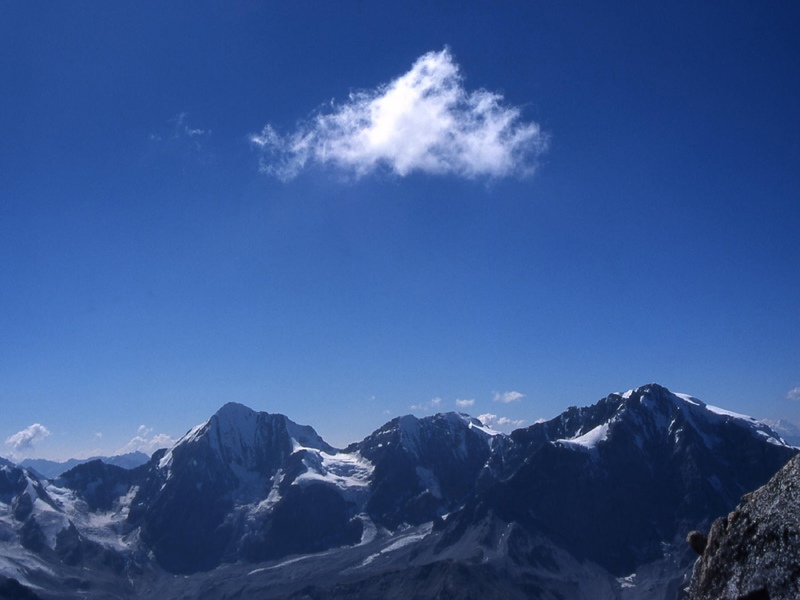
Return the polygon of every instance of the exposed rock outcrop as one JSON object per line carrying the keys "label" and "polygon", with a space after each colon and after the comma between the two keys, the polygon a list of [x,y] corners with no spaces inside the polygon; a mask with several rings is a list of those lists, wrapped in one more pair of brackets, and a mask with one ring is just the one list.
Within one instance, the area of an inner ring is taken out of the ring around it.
{"label": "exposed rock outcrop", "polygon": [[715,521],[710,532],[706,549],[695,565],[687,600],[795,600],[800,597],[800,457],[795,457],[764,486],[753,493],[744,496],[740,505],[727,516]]}
{"label": "exposed rock outcrop", "polygon": [[708,539],[706,535],[698,531],[691,531],[688,535],[686,540],[692,550],[696,552],[697,554],[702,555],[707,547]]}

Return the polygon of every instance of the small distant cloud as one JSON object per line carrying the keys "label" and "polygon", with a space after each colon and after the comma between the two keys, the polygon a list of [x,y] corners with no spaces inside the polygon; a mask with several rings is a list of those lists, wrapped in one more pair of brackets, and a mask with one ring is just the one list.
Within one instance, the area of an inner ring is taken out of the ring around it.
{"label": "small distant cloud", "polygon": [[122,454],[138,451],[143,452],[150,455],[158,449],[170,447],[175,444],[176,440],[167,434],[161,434],[151,435],[154,430],[142,424],[138,429],[138,434],[134,437],[122,448],[117,453]]}
{"label": "small distant cloud", "polygon": [[541,424],[547,422],[545,419],[541,418],[540,418],[535,421],[534,420],[534,424]]}
{"label": "small distant cloud", "polygon": [[800,401],[800,386],[799,386],[790,390],[786,395],[786,399],[793,401]]}
{"label": "small distant cloud", "polygon": [[211,135],[211,130],[197,127],[189,124],[189,114],[182,111],[167,121],[167,127],[157,133],[150,133],[149,138],[154,148],[173,156],[181,156],[186,159],[191,159],[206,163],[213,158],[212,154],[208,149],[208,140]]}
{"label": "small distant cloud", "polygon": [[522,427],[526,422],[525,420],[513,420],[506,417],[501,417],[497,415],[489,413],[486,413],[478,416],[478,420],[486,426],[492,429],[501,430],[508,430],[514,428]]}
{"label": "small distant cloud", "polygon": [[267,124],[260,134],[250,136],[251,142],[262,151],[261,171],[287,181],[295,177],[306,167],[315,164],[333,167],[359,178],[382,168],[402,177],[416,171],[434,175],[453,175],[466,178],[524,176],[534,172],[537,157],[547,149],[548,139],[536,122],[522,120],[520,109],[506,104],[502,94],[481,89],[469,92],[463,87],[464,78],[449,49],[438,52],[430,52],[417,59],[408,72],[388,83],[369,90],[351,93],[346,102],[338,104],[334,101],[320,109],[292,133],[282,136]]}
{"label": "small distant cloud", "polygon": [[422,411],[426,411],[437,408],[441,404],[442,400],[440,397],[436,397],[425,403],[421,403],[412,405],[410,407],[411,410]]}
{"label": "small distant cloud", "polygon": [[45,427],[39,423],[35,423],[30,426],[16,433],[8,438],[5,442],[11,448],[13,452],[21,452],[33,449],[36,443],[51,435],[51,432]]}
{"label": "small distant cloud", "polygon": [[376,396],[374,395],[370,396],[367,400],[369,401],[373,401],[376,400]]}
{"label": "small distant cloud", "polygon": [[96,438],[101,439],[103,438],[103,433],[101,432],[97,432],[95,435]]}
{"label": "small distant cloud", "polygon": [[155,449],[163,448],[168,447],[174,445],[177,440],[166,434],[157,434],[151,438],[150,443]]}
{"label": "small distant cloud", "polygon": [[163,132],[159,134],[150,134],[150,139],[155,142],[170,140],[178,140],[182,138],[198,138],[202,136],[210,135],[212,131],[188,126],[188,113],[182,112],[167,121],[173,126],[169,132]]}
{"label": "small distant cloud", "polygon": [[493,392],[493,401],[506,404],[518,401],[525,397],[525,394],[520,393],[515,391],[510,391],[506,392]]}
{"label": "small distant cloud", "polygon": [[460,408],[466,408],[474,406],[476,400],[472,399],[456,399],[455,404]]}

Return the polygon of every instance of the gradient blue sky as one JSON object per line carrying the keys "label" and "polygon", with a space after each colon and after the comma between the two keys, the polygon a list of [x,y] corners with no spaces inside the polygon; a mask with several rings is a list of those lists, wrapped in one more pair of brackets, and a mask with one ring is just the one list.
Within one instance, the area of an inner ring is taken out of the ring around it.
{"label": "gradient blue sky", "polygon": [[[360,439],[394,415],[456,409],[456,399],[476,401],[466,411],[531,422],[653,380],[725,408],[764,418],[800,419],[800,277],[800,6],[795,2],[610,2],[236,2],[1,3],[0,12],[0,436],[4,440],[38,422],[51,433],[28,446],[5,444],[0,453],[58,458],[95,452],[114,453],[139,434],[144,448],[157,434],[176,438],[230,400],[312,424],[333,445]],[[334,164],[311,163],[287,181],[259,170],[269,159],[249,140],[267,125],[288,136],[305,120],[347,103],[351,92],[374,90],[407,73],[421,56],[445,49],[460,68],[464,90],[503,94],[502,108],[519,110],[518,124],[537,123],[550,141],[534,176],[412,172],[401,176],[384,167],[359,176]],[[495,392],[525,394],[515,402],[494,402]]]}

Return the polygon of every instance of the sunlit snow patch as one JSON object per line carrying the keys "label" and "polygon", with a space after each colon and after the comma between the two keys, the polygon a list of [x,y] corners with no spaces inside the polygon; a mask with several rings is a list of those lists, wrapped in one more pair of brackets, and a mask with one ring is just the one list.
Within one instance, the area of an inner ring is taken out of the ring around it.
{"label": "sunlit snow patch", "polygon": [[595,450],[600,442],[606,441],[608,435],[609,423],[603,423],[583,435],[569,439],[560,439],[555,442],[570,446],[577,447],[578,449]]}
{"label": "sunlit snow patch", "polygon": [[296,478],[292,483],[300,485],[311,482],[323,482],[331,484],[343,490],[361,491],[367,489],[374,469],[374,465],[357,453],[343,453],[331,454],[311,448],[295,445],[295,452],[306,451],[303,461],[307,470]]}

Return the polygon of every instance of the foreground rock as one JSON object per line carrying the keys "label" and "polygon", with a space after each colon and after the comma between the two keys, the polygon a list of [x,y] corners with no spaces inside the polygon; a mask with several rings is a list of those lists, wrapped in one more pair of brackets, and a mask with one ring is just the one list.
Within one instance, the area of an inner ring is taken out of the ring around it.
{"label": "foreground rock", "polygon": [[688,600],[795,600],[800,597],[800,457],[795,457],[763,487],[745,496],[739,507],[727,516],[715,521],[709,535],[707,548],[695,565]]}

